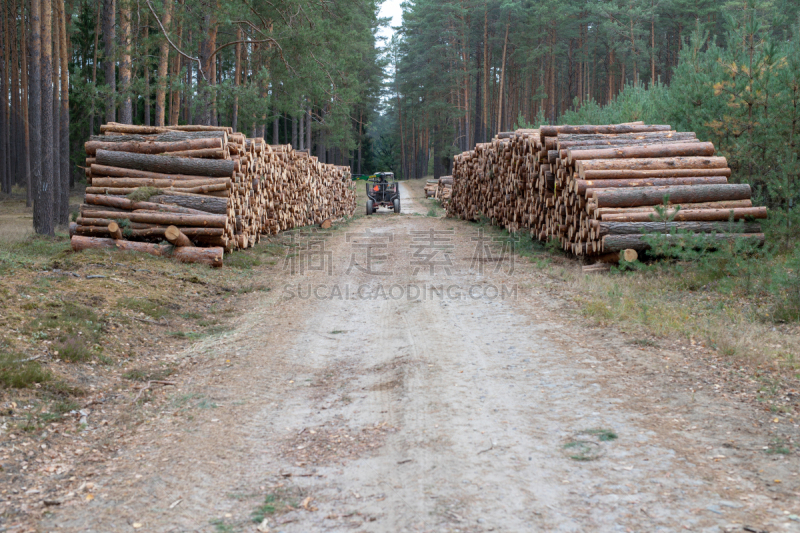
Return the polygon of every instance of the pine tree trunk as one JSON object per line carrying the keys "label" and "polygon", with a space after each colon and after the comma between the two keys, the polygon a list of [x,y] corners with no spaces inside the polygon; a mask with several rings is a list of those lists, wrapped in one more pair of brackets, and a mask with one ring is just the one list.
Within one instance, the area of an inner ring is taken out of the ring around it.
{"label": "pine tree trunk", "polygon": [[291,120],[291,143],[292,147],[296,149],[298,145],[298,123],[297,118],[293,116]]}
{"label": "pine tree trunk", "polygon": [[8,97],[8,87],[6,84],[9,70],[8,47],[6,44],[9,36],[8,27],[8,16],[7,9],[3,8],[0,11],[0,49],[2,49],[2,55],[0,55],[0,92],[3,94],[0,97],[0,118],[0,190],[5,193],[10,193],[11,186],[10,157],[10,132],[8,116],[9,112]]}
{"label": "pine tree trunk", "polygon": [[32,43],[29,38],[25,22],[25,0],[23,0],[21,7],[21,36],[20,45],[22,65],[21,64],[22,80],[23,100],[22,104],[24,124],[24,141],[23,168],[25,173],[26,193],[26,207],[32,207],[35,193],[31,167],[31,143],[30,130],[31,126],[29,105],[30,97],[30,91],[28,65],[28,58],[32,51]]}
{"label": "pine tree trunk", "polygon": [[147,50],[147,45],[149,34],[149,26],[147,22],[147,18],[145,15],[144,30],[144,42],[145,54],[143,71],[145,88],[143,102],[144,108],[143,119],[144,125],[149,126],[151,125],[151,98],[150,75],[150,71],[149,54]]}
{"label": "pine tree trunk", "polygon": [[61,167],[60,154],[60,55],[60,16],[59,5],[61,0],[51,0],[52,4],[52,77],[53,97],[52,101],[53,123],[52,133],[53,173],[53,209],[54,225],[57,225],[60,218],[63,197],[61,189],[62,181],[60,173]]}
{"label": "pine tree trunk", "polygon": [[272,145],[280,145],[279,132],[279,119],[277,107],[275,109],[275,115],[273,120]]}
{"label": "pine tree trunk", "polygon": [[69,221],[69,195],[71,179],[70,172],[71,167],[69,149],[70,142],[69,127],[69,81],[68,58],[69,54],[67,37],[66,14],[64,0],[56,0],[59,2],[60,20],[61,58],[61,85],[60,136],[61,190],[61,208],[57,223],[66,225]]}
{"label": "pine tree trunk", "polygon": [[104,56],[103,63],[105,78],[105,84],[109,93],[107,97],[106,104],[105,122],[116,122],[116,82],[115,59],[115,20],[116,0],[103,0],[103,32]]}
{"label": "pine tree trunk", "polygon": [[[92,70],[92,90],[96,90],[97,84],[97,73],[98,53],[101,15],[103,10],[100,5],[96,5],[97,12],[96,17],[94,43]],[[89,135],[95,135],[95,113],[96,107],[95,96],[93,93],[91,101],[91,108],[89,120]]]}
{"label": "pine tree trunk", "polygon": [[41,0],[41,7],[41,151],[42,171],[40,185],[41,197],[38,233],[50,235],[54,234],[54,189],[55,183],[53,178],[54,162],[53,158],[54,152],[52,144],[53,134],[53,87],[52,80],[53,76],[52,57],[52,7],[51,0]]}
{"label": "pine tree trunk", "polygon": [[[241,83],[241,69],[242,63],[241,58],[242,44],[238,42],[235,46],[235,63],[234,84],[236,88],[235,90],[232,115],[232,127],[234,131],[238,131],[238,118],[239,96],[239,91],[238,89]],[[236,35],[237,42],[243,40],[243,34],[240,26],[237,25],[237,37]]]}
{"label": "pine tree trunk", "polygon": [[312,123],[311,112],[310,107],[306,112],[306,146],[310,155],[312,148]]}
{"label": "pine tree trunk", "polygon": [[489,125],[489,105],[488,101],[489,95],[489,54],[488,31],[488,4],[484,2],[485,11],[484,16],[483,53],[484,66],[483,69],[483,124],[482,141],[486,142],[491,135]]}
{"label": "pine tree trunk", "polygon": [[125,124],[133,124],[133,117],[131,93],[131,50],[132,46],[131,11],[130,0],[120,0],[120,37],[121,57],[119,65],[119,77],[120,85],[119,90],[122,96],[122,104],[120,110],[119,122]]}
{"label": "pine tree trunk", "polygon": [[[22,98],[20,93],[19,58],[19,50],[20,42],[18,38],[17,26],[18,8],[17,0],[13,0],[10,6],[12,13],[10,17],[11,29],[11,41],[10,39],[12,73],[11,86],[12,128],[12,143],[14,154],[14,183],[22,185],[25,174],[23,161],[25,152],[23,133]],[[24,26],[24,18],[20,19]]]}
{"label": "pine tree trunk", "polygon": [[298,132],[298,136],[299,150],[304,150],[305,130],[304,121],[305,123],[305,113],[304,111],[300,114],[299,121]]}
{"label": "pine tree trunk", "polygon": [[[172,80],[178,81],[180,74],[181,56],[175,52],[171,66],[171,77],[169,111],[169,125],[178,125],[180,113],[180,91],[176,90],[172,85]],[[182,20],[176,17],[178,24],[175,34],[175,39],[180,43],[182,36]],[[178,3],[179,6],[183,5],[183,0],[179,0]],[[172,0],[168,1],[172,7]],[[170,45],[166,43],[168,50]]]}

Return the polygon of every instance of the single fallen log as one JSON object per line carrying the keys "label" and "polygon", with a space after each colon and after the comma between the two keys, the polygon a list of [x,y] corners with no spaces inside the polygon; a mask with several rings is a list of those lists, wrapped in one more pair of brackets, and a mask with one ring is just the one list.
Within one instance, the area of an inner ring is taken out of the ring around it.
{"label": "single fallen log", "polygon": [[104,135],[96,135],[90,136],[90,141],[96,141],[109,143],[114,142],[179,142],[188,140],[210,138],[218,138],[223,140],[223,145],[227,144],[229,137],[227,133],[223,131],[193,132],[168,131],[167,132],[153,135],[121,134],[108,133]]}
{"label": "single fallen log", "polygon": [[161,245],[149,243],[90,237],[75,235],[71,238],[71,246],[74,251],[80,251],[88,249],[94,249],[113,248],[146,253],[157,256],[171,257],[179,261],[189,263],[202,263],[218,268],[222,266],[224,250],[220,247],[203,248],[193,247],[174,247],[170,245]]}
{"label": "single fallen log", "polygon": [[98,150],[118,151],[145,154],[156,154],[178,152],[183,152],[189,150],[211,149],[222,150],[224,146],[222,138],[215,138],[202,138],[171,142],[161,142],[135,141],[121,142],[117,140],[110,142],[106,140],[100,141],[89,141],[84,144],[87,155],[94,156]]}
{"label": "single fallen log", "polygon": [[687,177],[722,176],[731,177],[731,169],[726,167],[724,168],[710,168],[706,169],[698,168],[674,169],[634,170],[615,169],[585,170],[579,174],[580,178],[588,180],[595,179],[643,179],[654,178]]}
{"label": "single fallen log", "polygon": [[227,188],[231,188],[232,183],[230,178],[212,178],[188,180],[155,179],[139,178],[96,177],[92,179],[91,187],[100,187],[137,188],[142,187],[165,188],[178,188],[185,189],[199,187],[209,185],[226,185],[223,189]]}
{"label": "single fallen log", "polygon": [[579,160],[597,160],[643,158],[660,158],[694,156],[713,156],[715,149],[713,143],[707,142],[695,142],[691,143],[659,144],[653,145],[597,149],[572,149],[568,150],[567,164],[572,164]]}
{"label": "single fallen log", "polygon": [[540,126],[540,133],[541,137],[554,137],[560,134],[613,134],[636,133],[667,131],[673,131],[670,125],[619,124],[617,125],[585,125]]}
{"label": "single fallen log", "polygon": [[134,169],[152,172],[182,174],[215,177],[232,177],[235,169],[235,164],[233,160],[200,159],[131,153],[125,152],[116,152],[105,150],[98,150],[96,157],[98,164],[109,166]]}
{"label": "single fallen log", "polygon": [[182,180],[188,181],[199,180],[223,180],[230,179],[230,176],[220,177],[197,176],[178,174],[168,174],[144,171],[140,170],[101,165],[95,163],[91,165],[90,170],[93,177],[108,177],[131,178]]}
{"label": "single fallen log", "polygon": [[148,211],[125,212],[125,211],[81,211],[82,216],[87,217],[114,219],[125,219],[135,222],[148,223],[160,225],[170,225],[196,227],[215,227],[224,228],[227,222],[227,217],[223,215],[208,214],[194,215],[164,212]]}
{"label": "single fallen log", "polygon": [[581,196],[585,194],[589,196],[587,192],[593,189],[656,186],[681,185],[714,184],[726,184],[728,179],[724,176],[710,176],[708,177],[658,178],[630,179],[585,180],[579,179],[573,180],[572,187],[574,192]]}
{"label": "single fallen log", "polygon": [[592,221],[592,225],[599,236],[628,234],[639,235],[646,233],[668,232],[674,229],[696,233],[761,233],[761,227],[759,223],[730,223],[726,221],[714,222],[674,221],[662,222],[658,221],[648,222],[620,222]]}
{"label": "single fallen log", "polygon": [[575,166],[581,178],[587,180],[585,172],[595,170],[665,170],[688,169],[705,169],[728,168],[726,157],[690,157],[645,158],[617,159],[599,159],[576,161]]}
{"label": "single fallen log", "polygon": [[709,184],[707,185],[683,185],[656,187],[643,187],[600,189],[594,189],[591,198],[595,199],[598,207],[617,207],[659,205],[667,198],[670,203],[690,203],[729,200],[737,200],[750,199],[751,191],[749,184]]}
{"label": "single fallen log", "polygon": [[[623,249],[630,248],[640,251],[650,249],[650,244],[646,242],[647,236],[641,235],[609,235],[602,238],[602,251],[607,252],[618,251]],[[713,246],[741,239],[748,241],[755,245],[762,246],[766,238],[763,233],[744,234],[730,233],[716,234],[689,235],[693,241],[696,239],[701,238],[704,244]],[[657,236],[677,243],[685,242],[689,242],[686,235],[661,234]]]}
{"label": "single fallen log", "polygon": [[150,198],[150,201],[160,204],[172,204],[183,207],[215,214],[227,214],[228,199],[224,198],[217,198],[205,196],[191,195],[158,195]]}
{"label": "single fallen log", "polygon": [[[728,221],[731,217],[735,220],[745,220],[749,218],[756,219],[766,219],[768,215],[766,207],[750,207],[746,208],[718,209],[682,209],[678,211],[670,210],[666,211],[665,215],[675,221]],[[640,212],[609,214],[600,215],[603,222],[644,222],[651,221],[658,216],[655,211],[638,211]]]}
{"label": "single fallen log", "polygon": [[86,194],[84,200],[88,204],[107,207],[112,207],[129,211],[138,210],[145,210],[169,212],[187,214],[205,215],[208,211],[173,205],[167,205],[160,203],[148,201],[135,201],[124,197],[92,194]]}

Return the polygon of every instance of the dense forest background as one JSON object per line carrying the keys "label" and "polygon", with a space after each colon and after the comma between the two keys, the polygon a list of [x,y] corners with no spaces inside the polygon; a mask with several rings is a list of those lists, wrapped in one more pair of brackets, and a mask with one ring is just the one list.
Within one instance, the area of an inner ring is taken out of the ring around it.
{"label": "dense forest background", "polygon": [[800,3],[795,0],[558,0],[417,0],[405,2],[403,20],[389,43],[379,39],[378,0],[4,0],[0,18],[0,184],[6,193],[16,186],[26,189],[39,233],[52,233],[55,224],[67,222],[69,187],[82,179],[83,142],[107,121],[149,125],[190,124],[230,125],[248,135],[310,151],[324,161],[350,165],[355,174],[388,169],[407,179],[450,173],[452,156],[505,130],[549,123],[605,123],[637,120],[669,124],[714,142],[733,167],[735,180],[751,182],[758,195],[791,229],[800,195],[797,136],[800,132]]}

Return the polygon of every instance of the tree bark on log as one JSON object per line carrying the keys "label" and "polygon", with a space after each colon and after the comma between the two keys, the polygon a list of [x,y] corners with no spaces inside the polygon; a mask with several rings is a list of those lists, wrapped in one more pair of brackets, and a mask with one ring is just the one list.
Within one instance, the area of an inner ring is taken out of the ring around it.
{"label": "tree bark on log", "polygon": [[[629,248],[640,251],[649,249],[650,245],[644,240],[646,236],[640,235],[609,235],[602,238],[602,250],[605,252],[611,252]],[[722,243],[732,241],[738,239],[744,239],[752,242],[757,245],[763,245],[765,238],[763,233],[740,234],[732,233],[712,234],[703,234],[703,238],[710,243]],[[662,234],[660,237],[678,242],[686,237],[682,235],[678,235]]]}
{"label": "tree bark on log", "polygon": [[597,180],[585,180],[577,179],[573,181],[572,190],[580,196],[590,195],[586,192],[595,189],[655,186],[684,185],[711,184],[727,184],[727,178],[723,176],[712,176],[710,177],[657,178],[639,179],[619,179]]}
{"label": "tree bark on log", "polygon": [[715,152],[714,143],[706,142],[662,144],[599,149],[568,149],[567,163],[571,164],[580,160],[598,160],[644,158],[656,158],[698,156],[713,156]]}
{"label": "tree bark on log", "polygon": [[575,167],[582,179],[587,179],[585,175],[586,171],[599,170],[603,171],[616,170],[637,170],[641,171],[660,170],[695,169],[715,169],[728,167],[726,158],[722,157],[671,157],[667,158],[616,159],[605,159],[577,161]]}
{"label": "tree bark on log", "polygon": [[154,172],[170,174],[170,173],[214,177],[233,177],[235,165],[233,161],[225,160],[196,159],[156,155],[138,154],[123,152],[116,152],[104,150],[98,150],[96,155],[98,163],[102,165],[133,169]]}
{"label": "tree bark on log", "polygon": [[103,135],[94,135],[90,136],[89,141],[108,142],[106,143],[119,142],[123,143],[130,142],[180,142],[199,139],[216,138],[222,139],[224,145],[228,143],[228,134],[224,131],[213,131],[187,132],[167,130],[166,132],[158,134],[147,135],[131,134],[123,134],[107,133]]}
{"label": "tree bark on log", "polygon": [[179,206],[167,205],[155,202],[139,202],[131,200],[127,198],[103,195],[86,194],[84,201],[88,204],[118,208],[130,211],[137,210],[148,210],[187,214],[205,215],[208,211]]}
{"label": "tree bark on log", "polygon": [[227,221],[227,217],[223,215],[206,214],[200,215],[190,215],[174,213],[155,212],[139,211],[135,212],[115,211],[91,211],[89,212],[81,212],[83,216],[91,215],[96,218],[121,219],[126,219],[135,222],[146,223],[169,226],[170,225],[196,227],[210,227],[225,228]]}
{"label": "tree bark on log", "polygon": [[211,178],[207,176],[191,175],[151,172],[133,169],[114,167],[113,166],[101,165],[95,163],[90,165],[90,171],[93,177],[110,177],[133,178],[156,179],[179,180],[231,180],[230,176]]}
{"label": "tree bark on log", "polygon": [[595,189],[593,195],[598,207],[619,207],[636,206],[659,205],[668,197],[668,202],[677,204],[729,200],[738,200],[749,199],[751,195],[750,185],[746,184],[711,184],[707,185],[648,187],[622,188],[612,189]]}
{"label": "tree bark on log", "polygon": [[701,169],[694,168],[682,169],[635,170],[621,170],[617,169],[603,170],[586,170],[579,173],[580,179],[633,179],[656,178],[679,177],[701,177],[720,176],[731,177],[731,172],[730,168]]}
{"label": "tree bark on log", "polygon": [[173,204],[183,207],[205,212],[226,215],[228,207],[228,199],[200,196],[180,196],[158,195],[150,198],[150,201],[159,204]]}
{"label": "tree bark on log", "polygon": [[[154,188],[159,190],[161,194],[190,194],[207,195],[219,197],[228,197],[229,193],[226,185],[206,185],[202,186],[187,188],[181,188],[175,187],[169,188]],[[90,194],[98,194],[117,195],[124,196],[135,192],[140,187],[127,187],[123,188],[117,187],[87,187],[85,191]]]}
{"label": "tree bark on log", "polygon": [[99,149],[111,151],[116,151],[137,153],[144,154],[156,154],[176,152],[183,152],[189,150],[211,149],[222,150],[224,146],[222,138],[202,138],[171,142],[151,142],[129,141],[127,142],[89,141],[84,144],[85,150],[88,156],[94,156]]}
{"label": "tree bark on log", "polygon": [[[751,219],[764,219],[768,216],[766,207],[751,207],[749,208],[717,209],[682,209],[676,212],[672,210],[667,211],[667,216],[676,221],[724,221],[729,220],[732,216],[734,220]],[[600,216],[602,222],[643,222],[652,221],[657,215],[655,211],[651,212],[642,211],[628,214],[624,213],[614,214],[605,214]]]}
{"label": "tree bark on log", "polygon": [[[750,199],[745,200],[707,202],[684,204],[671,204],[668,211],[673,212],[679,208],[683,210],[689,209],[693,210],[708,209],[712,210],[719,209],[746,208],[753,207]],[[638,212],[657,213],[653,206],[602,208],[596,208],[596,204],[591,210],[592,214],[599,216],[607,214],[628,214]]]}
{"label": "tree bark on log", "polygon": [[115,248],[121,250],[137,251],[157,256],[170,257],[185,263],[201,263],[218,268],[222,266],[224,250],[220,247],[205,248],[189,247],[182,247],[176,248],[170,245],[159,245],[155,244],[102,238],[95,238],[76,235],[71,238],[71,243],[73,251],[79,251],[90,249]]}
{"label": "tree bark on log", "polygon": [[185,189],[199,187],[208,185],[221,186],[220,188],[213,190],[223,190],[232,188],[232,183],[230,179],[219,180],[215,179],[180,180],[162,179],[128,178],[106,177],[93,177],[91,187],[127,187],[136,188],[143,187],[166,188],[178,188]]}
{"label": "tree bark on log", "polygon": [[624,134],[654,132],[672,131],[671,125],[645,125],[641,124],[631,125],[620,125],[585,125],[543,126],[540,127],[540,135],[542,138],[547,137],[554,137],[560,134]]}
{"label": "tree bark on log", "polygon": [[759,223],[753,223],[731,224],[726,221],[712,222],[679,221],[661,222],[619,222],[593,221],[593,225],[599,236],[628,234],[639,235],[646,233],[667,232],[673,229],[677,229],[697,233],[761,233],[761,227]]}

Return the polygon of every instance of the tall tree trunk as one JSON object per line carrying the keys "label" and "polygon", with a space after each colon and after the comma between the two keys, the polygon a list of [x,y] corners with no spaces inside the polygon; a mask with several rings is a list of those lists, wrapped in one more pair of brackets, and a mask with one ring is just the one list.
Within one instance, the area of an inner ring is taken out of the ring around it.
{"label": "tall tree trunk", "polygon": [[9,103],[8,99],[9,89],[6,85],[10,69],[8,49],[10,47],[6,44],[9,40],[8,22],[9,16],[8,11],[4,6],[0,11],[0,47],[2,50],[2,55],[0,55],[0,92],[3,94],[0,97],[0,118],[0,190],[6,193],[10,193],[11,188],[10,141],[10,121],[8,120],[9,110]]}
{"label": "tall tree trunk", "polygon": [[484,66],[483,75],[483,124],[482,141],[486,143],[491,135],[489,125],[489,105],[488,101],[489,95],[489,69],[488,16],[488,4],[484,2],[485,11],[484,16],[483,53]]}
{"label": "tall tree trunk", "polygon": [[120,34],[121,56],[119,67],[120,92],[122,96],[122,104],[120,110],[119,122],[126,124],[133,124],[133,117],[131,91],[131,52],[132,44],[131,11],[130,0],[120,0]]}
{"label": "tall tree trunk", "polygon": [[103,11],[102,7],[99,3],[95,6],[97,11],[96,15],[92,69],[92,90],[91,107],[89,119],[89,134],[94,136],[95,130],[96,93],[97,87],[97,70],[99,41],[101,17]]}
{"label": "tall tree trunk", "polygon": [[[281,144],[279,137],[279,116],[277,106],[277,104],[274,110],[274,115],[272,127],[272,137],[273,141],[272,144],[277,145]],[[263,135],[266,136],[265,132]]]}
{"label": "tall tree trunk", "polygon": [[106,104],[105,122],[116,122],[116,83],[115,60],[115,20],[116,0],[103,0],[103,32],[104,54],[103,62],[105,78],[105,83],[108,93]]}
{"label": "tall tree trunk", "polygon": [[25,174],[26,190],[26,207],[32,207],[35,194],[33,177],[31,167],[31,138],[30,103],[30,92],[28,63],[28,59],[32,53],[32,40],[30,40],[27,32],[25,20],[25,0],[23,0],[21,7],[21,41],[20,39],[23,100],[22,104],[24,124],[24,144],[25,148],[23,158],[23,166]]}
{"label": "tall tree trunk", "polygon": [[299,123],[298,130],[299,134],[298,141],[300,150],[304,150],[305,129],[304,125],[305,117],[305,110],[300,115],[299,119]]}
{"label": "tall tree trunk", "polygon": [[70,142],[69,127],[69,82],[68,59],[68,48],[66,18],[66,14],[64,0],[55,0],[59,3],[60,35],[61,89],[60,132],[60,152],[61,198],[58,224],[69,224],[69,196],[71,179],[70,172],[71,167],[69,149]]}
{"label": "tall tree trunk", "polygon": [[294,115],[291,119],[291,143],[292,147],[296,149],[298,145],[298,122]]}
{"label": "tall tree trunk", "polygon": [[[181,93],[177,86],[179,82],[181,71],[181,63],[182,57],[175,52],[171,65],[169,116],[169,125],[177,125],[180,117],[181,103]],[[176,42],[181,44],[183,26],[180,18],[176,17],[178,23],[175,35]],[[178,0],[178,5],[183,6],[183,0]]]}
{"label": "tall tree trunk", "polygon": [[144,108],[144,115],[143,117],[144,125],[149,126],[151,125],[151,97],[150,74],[150,69],[149,52],[147,49],[149,34],[149,25],[147,21],[146,11],[145,13],[145,22],[143,30],[144,34],[143,44],[144,50],[144,65],[143,69],[144,81],[144,96],[143,100]]}
{"label": "tall tree trunk", "polygon": [[[166,35],[163,35],[159,47],[159,61],[157,75],[157,80],[155,110],[155,125],[161,127],[165,126],[165,109],[166,89],[169,58],[169,43]],[[172,10],[172,0],[167,0],[164,4],[164,12],[161,19],[162,24],[168,33],[171,24]],[[170,111],[172,111],[172,102],[170,102]]]}
{"label": "tall tree trunk", "polygon": [[[655,48],[654,25],[654,13],[651,17],[651,36],[651,77],[650,86],[652,87],[656,81],[656,77],[655,56]],[[651,10],[652,8],[652,1],[651,3]]]}
{"label": "tall tree trunk", "polygon": [[[238,119],[239,97],[239,87],[241,83],[241,72],[242,62],[241,60],[242,46],[241,42],[235,45],[235,66],[234,81],[235,89],[232,116],[232,127],[234,131],[238,131]],[[237,41],[243,40],[243,34],[241,26],[237,25],[237,32],[236,37]]]}
{"label": "tall tree trunk", "polygon": [[609,48],[608,63],[608,87],[607,102],[605,103],[609,103],[612,101],[614,88],[614,51],[612,46],[610,44]]}
{"label": "tall tree trunk", "polygon": [[53,209],[54,225],[57,225],[61,214],[63,197],[61,188],[62,184],[60,173],[61,168],[60,155],[60,46],[60,15],[59,8],[60,0],[51,0],[52,4],[52,85],[53,89],[52,108],[52,116],[53,126],[52,130],[53,184]]}
{"label": "tall tree trunk", "polygon": [[[17,28],[17,0],[13,0],[9,7],[11,11],[10,20],[10,37],[7,41],[11,52],[11,135],[13,163],[13,182],[21,185],[24,177],[23,158],[25,151],[22,130],[23,130],[21,109],[22,109],[19,78],[19,44]],[[24,26],[24,16],[21,20]]]}
{"label": "tall tree trunk", "polygon": [[203,39],[200,45],[200,51],[199,55],[202,71],[198,77],[198,94],[201,99],[201,122],[205,125],[211,125],[213,108],[212,103],[212,92],[214,92],[214,87],[215,61],[212,55],[216,47],[217,32],[218,26],[216,17],[218,5],[218,2],[214,2],[214,6],[208,6],[203,15],[202,32],[203,30]]}
{"label": "tall tree trunk", "polygon": [[310,108],[306,110],[306,146],[310,155],[312,148],[312,123],[311,112]]}
{"label": "tall tree trunk", "polygon": [[29,83],[30,93],[29,104],[30,138],[31,153],[30,158],[32,177],[32,187],[34,191],[34,228],[37,233],[47,233],[47,229],[44,225],[45,210],[52,204],[52,188],[48,189],[43,182],[42,143],[42,86],[41,57],[42,40],[41,38],[42,0],[31,0],[31,33],[30,78]]}
{"label": "tall tree trunk", "polygon": [[475,55],[476,60],[475,79],[475,96],[474,127],[474,134],[473,139],[474,143],[483,142],[482,121],[482,117],[481,64],[480,42],[477,39]]}
{"label": "tall tree trunk", "polygon": [[54,189],[55,183],[53,177],[54,162],[53,158],[54,152],[52,144],[53,134],[53,82],[52,53],[52,9],[51,0],[41,0],[41,97],[42,101],[41,110],[42,115],[41,126],[41,144],[42,176],[40,184],[41,194],[40,227],[36,229],[38,233],[50,235],[54,234]]}
{"label": "tall tree trunk", "polygon": [[363,133],[363,110],[359,110],[359,119],[358,142],[357,165],[357,171],[356,173],[360,175],[362,172],[362,155]]}
{"label": "tall tree trunk", "polygon": [[551,28],[550,33],[549,62],[548,69],[549,75],[548,98],[549,105],[547,114],[550,124],[555,124],[556,118],[557,101],[556,90],[556,84],[555,53],[554,49],[556,42],[556,32],[555,28]]}

